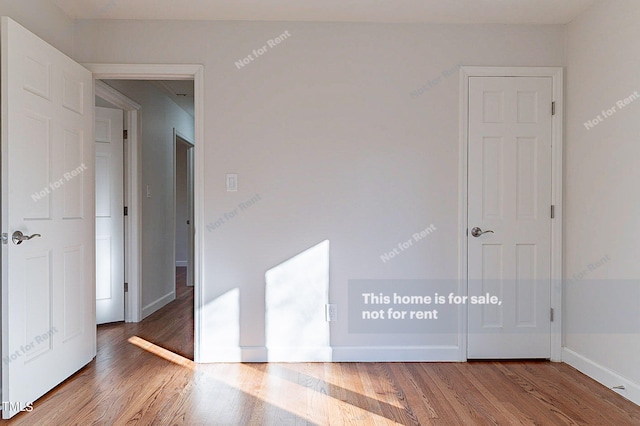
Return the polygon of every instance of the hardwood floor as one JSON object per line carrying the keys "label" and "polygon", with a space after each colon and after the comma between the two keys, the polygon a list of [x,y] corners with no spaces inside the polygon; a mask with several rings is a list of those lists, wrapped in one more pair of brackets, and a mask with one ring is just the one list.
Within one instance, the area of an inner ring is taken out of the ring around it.
{"label": "hardwood floor", "polygon": [[0,425],[292,425],[304,424],[321,425],[363,424],[442,425],[526,424],[537,425],[575,424],[612,425],[640,425],[640,408],[566,365],[546,362],[396,363],[197,364],[192,363],[193,315],[193,290],[182,283],[177,300],[138,324],[112,324],[98,327],[98,353],[95,360],[71,378],[34,403],[34,411],[20,414],[10,421],[0,421]]}

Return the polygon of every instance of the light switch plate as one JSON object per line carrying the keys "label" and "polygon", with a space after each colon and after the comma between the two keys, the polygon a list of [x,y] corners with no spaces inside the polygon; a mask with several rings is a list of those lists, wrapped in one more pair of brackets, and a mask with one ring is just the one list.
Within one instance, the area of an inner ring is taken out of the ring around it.
{"label": "light switch plate", "polygon": [[326,313],[326,321],[330,321],[329,322],[338,320],[338,311],[337,304],[326,304],[325,308],[326,310],[325,315]]}
{"label": "light switch plate", "polygon": [[238,175],[236,174],[226,174],[226,191],[229,192],[234,192],[238,191]]}

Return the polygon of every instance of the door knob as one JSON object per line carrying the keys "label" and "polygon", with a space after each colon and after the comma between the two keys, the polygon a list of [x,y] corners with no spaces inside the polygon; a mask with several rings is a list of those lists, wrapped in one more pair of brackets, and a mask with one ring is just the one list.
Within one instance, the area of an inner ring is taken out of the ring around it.
{"label": "door knob", "polygon": [[29,236],[25,235],[20,231],[18,230],[19,231],[15,231],[12,235],[12,240],[14,244],[18,245],[22,243],[23,241],[27,241],[33,238],[37,237],[41,237],[41,234],[33,234]]}
{"label": "door knob", "polygon": [[478,237],[486,233],[494,233],[494,231],[490,230],[482,231],[482,229],[478,227],[474,227],[471,231],[471,235],[474,237]]}

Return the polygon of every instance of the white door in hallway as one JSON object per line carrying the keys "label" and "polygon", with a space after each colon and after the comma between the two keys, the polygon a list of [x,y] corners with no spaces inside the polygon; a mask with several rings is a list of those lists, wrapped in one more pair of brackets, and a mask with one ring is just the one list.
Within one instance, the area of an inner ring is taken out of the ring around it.
{"label": "white door in hallway", "polygon": [[95,149],[96,161],[95,165],[96,183],[96,318],[97,324],[124,321],[124,207],[123,158],[124,154],[123,137],[123,111],[118,109],[95,107]]}
{"label": "white door in hallway", "polygon": [[[551,228],[552,100],[552,79],[543,77],[470,77],[469,89],[468,206],[468,355],[472,359],[550,358],[551,344],[550,293]],[[500,304],[482,304],[488,295],[498,297]],[[473,296],[478,304],[470,304]]]}
{"label": "white door in hallway", "polygon": [[93,85],[91,73],[10,19],[3,16],[1,23],[1,67],[2,121],[1,155],[2,221],[2,418],[10,418],[91,361],[96,353],[95,298],[95,238],[94,215]]}

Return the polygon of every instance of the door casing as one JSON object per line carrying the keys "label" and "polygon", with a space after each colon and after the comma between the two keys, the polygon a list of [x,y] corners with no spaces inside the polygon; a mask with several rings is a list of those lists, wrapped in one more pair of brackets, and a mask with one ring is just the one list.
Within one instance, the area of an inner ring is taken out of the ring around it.
{"label": "door casing", "polygon": [[[459,175],[459,189],[458,237],[459,245],[458,261],[459,295],[468,295],[468,239],[467,232],[469,224],[467,219],[468,203],[468,189],[469,89],[469,78],[474,77],[551,77],[553,82],[553,99],[555,103],[555,114],[552,118],[552,180],[551,197],[554,208],[554,218],[551,225],[551,306],[554,311],[554,319],[551,325],[551,361],[562,362],[562,295],[563,291],[562,280],[562,237],[563,205],[562,201],[563,153],[563,67],[486,67],[464,66],[460,68]],[[459,351],[459,360],[467,361],[467,309],[459,309],[458,318],[460,340]]]}
{"label": "door casing", "polygon": [[[200,346],[202,323],[202,250],[203,242],[200,230],[204,229],[204,216],[203,212],[204,198],[204,147],[202,143],[204,139],[204,66],[184,64],[109,64],[83,63],[82,65],[93,73],[94,80],[115,79],[140,80],[194,80],[194,86],[194,174],[194,225],[195,229],[194,250],[194,362],[200,362],[201,356]],[[132,204],[129,204],[129,247],[140,250],[139,232],[141,223],[140,209],[141,197],[141,171],[138,165],[140,154],[139,135],[133,135],[129,135],[129,163],[127,169],[129,184],[129,194],[136,208],[131,208]],[[141,300],[140,269],[132,270],[138,267],[139,263],[133,264],[129,263],[129,285],[127,312],[133,315],[138,312],[138,322],[142,311]],[[127,262],[131,262],[131,258],[127,255]],[[135,143],[131,139],[136,136]],[[134,315],[132,321],[136,320]]]}
{"label": "door casing", "polygon": [[[194,255],[193,250],[193,227],[194,225],[193,210],[193,152],[194,144],[192,140],[174,128],[173,131],[173,142],[174,160],[173,164],[174,188],[173,198],[174,202],[174,234],[177,238],[177,183],[177,161],[175,156],[178,145],[182,145],[187,147],[187,181],[188,217],[189,224],[188,226],[187,251],[187,265],[186,286],[193,286],[193,259]],[[174,261],[176,258],[176,253],[174,248]]]}

